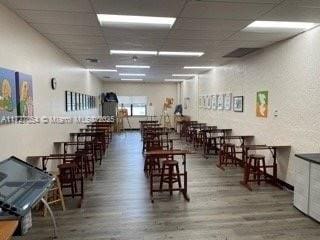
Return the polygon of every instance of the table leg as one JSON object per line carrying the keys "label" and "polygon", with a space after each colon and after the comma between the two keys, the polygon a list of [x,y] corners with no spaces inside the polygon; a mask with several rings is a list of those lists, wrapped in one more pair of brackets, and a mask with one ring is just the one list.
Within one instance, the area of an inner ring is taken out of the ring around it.
{"label": "table leg", "polygon": [[184,186],[183,193],[185,200],[190,201],[190,197],[188,196],[187,187],[187,176],[186,161],[186,155],[183,155],[183,159],[184,171]]}
{"label": "table leg", "polygon": [[149,168],[151,169],[150,174],[150,192],[151,202],[154,203],[153,194],[153,170],[154,158],[152,157],[148,160],[150,161],[149,164]]}

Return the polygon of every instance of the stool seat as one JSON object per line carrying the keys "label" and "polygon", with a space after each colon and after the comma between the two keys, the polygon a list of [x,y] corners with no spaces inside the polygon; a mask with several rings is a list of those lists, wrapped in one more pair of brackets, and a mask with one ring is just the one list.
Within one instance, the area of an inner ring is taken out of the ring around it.
{"label": "stool seat", "polygon": [[235,144],[231,143],[225,143],[224,145],[228,147],[235,147]]}
{"label": "stool seat", "polygon": [[169,165],[174,166],[178,164],[178,161],[174,160],[166,160],[162,162],[164,163],[162,164],[169,166]]}
{"label": "stool seat", "polygon": [[249,158],[262,159],[266,158],[265,157],[264,155],[256,154],[253,154],[249,155]]}

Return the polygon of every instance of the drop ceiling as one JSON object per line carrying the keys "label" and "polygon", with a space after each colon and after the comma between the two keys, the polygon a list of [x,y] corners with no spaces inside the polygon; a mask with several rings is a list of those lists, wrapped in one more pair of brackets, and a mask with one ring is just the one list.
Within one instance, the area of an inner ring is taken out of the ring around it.
{"label": "drop ceiling", "polygon": [[[200,73],[202,70],[188,70],[182,68],[186,65],[201,65],[220,66],[231,60],[222,57],[238,48],[261,48],[281,40],[294,36],[302,31],[260,33],[241,31],[248,25],[256,20],[320,22],[320,0],[314,0],[163,0],[0,0],[5,5],[14,11],[34,28],[86,68],[115,68],[115,65],[150,65],[151,69],[129,69],[133,73],[146,73],[145,80],[153,82],[162,81],[167,78],[172,78],[172,74],[195,73]],[[168,17],[177,17],[176,21],[171,29],[134,29],[109,27],[101,27],[95,14],[111,14]],[[201,57],[138,56],[137,62],[133,62],[132,56],[118,55],[109,55],[110,49],[135,50],[178,51],[202,51],[206,53]],[[94,73],[104,81],[120,81],[119,73]],[[89,58],[97,58],[100,63],[90,63],[85,60]],[[117,72],[130,72],[122,69]]]}

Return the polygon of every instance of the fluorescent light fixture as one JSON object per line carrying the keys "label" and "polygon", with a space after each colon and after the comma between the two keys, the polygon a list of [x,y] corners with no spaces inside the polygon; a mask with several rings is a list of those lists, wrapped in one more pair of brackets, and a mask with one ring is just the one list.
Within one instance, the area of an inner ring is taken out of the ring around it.
{"label": "fluorescent light fixture", "polygon": [[301,29],[306,30],[314,27],[318,25],[317,23],[303,22],[292,22],[274,21],[254,21],[254,22],[250,24],[246,27],[247,29],[252,28],[270,28],[289,29]]}
{"label": "fluorescent light fixture", "polygon": [[163,81],[170,82],[181,82],[185,80],[186,79],[166,79]]}
{"label": "fluorescent light fixture", "polygon": [[199,57],[203,55],[205,53],[203,52],[176,52],[164,51],[160,51],[159,54],[161,56],[197,56]]}
{"label": "fluorescent light fixture", "polygon": [[172,74],[173,77],[194,77],[198,74]]}
{"label": "fluorescent light fixture", "polygon": [[135,78],[136,79],[132,78],[128,79],[130,78],[123,78],[120,80],[125,81],[143,81],[143,79],[141,79]]}
{"label": "fluorescent light fixture", "polygon": [[185,66],[184,69],[212,69],[215,67],[213,66]]}
{"label": "fluorescent light fixture", "polygon": [[117,70],[115,69],[88,69],[88,71],[93,72],[117,72]]}
{"label": "fluorescent light fixture", "polygon": [[121,23],[126,24],[136,24],[157,25],[163,25],[171,27],[174,23],[176,19],[177,18],[165,17],[160,17],[142,16],[122,15],[99,14],[97,14],[97,15],[98,19],[101,25],[104,25],[112,23],[117,24]]}
{"label": "fluorescent light fixture", "polygon": [[123,76],[145,76],[145,74],[133,73],[121,73],[118,75]]}
{"label": "fluorescent light fixture", "polygon": [[157,51],[148,51],[132,50],[110,50],[110,54],[113,55],[117,54],[120,55],[157,55]]}
{"label": "fluorescent light fixture", "polygon": [[132,68],[145,69],[149,69],[150,67],[151,66],[137,65],[116,65],[116,68]]}

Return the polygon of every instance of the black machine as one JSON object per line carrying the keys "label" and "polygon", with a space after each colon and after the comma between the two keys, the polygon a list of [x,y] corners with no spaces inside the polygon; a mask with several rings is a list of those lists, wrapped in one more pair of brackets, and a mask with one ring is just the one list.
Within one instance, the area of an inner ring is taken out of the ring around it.
{"label": "black machine", "polygon": [[0,162],[0,217],[3,218],[13,216],[19,219],[29,213],[32,208],[39,202],[42,201],[51,215],[55,229],[54,233],[56,237],[56,224],[51,209],[43,198],[53,184],[54,177],[31,165],[13,156],[8,159]]}

